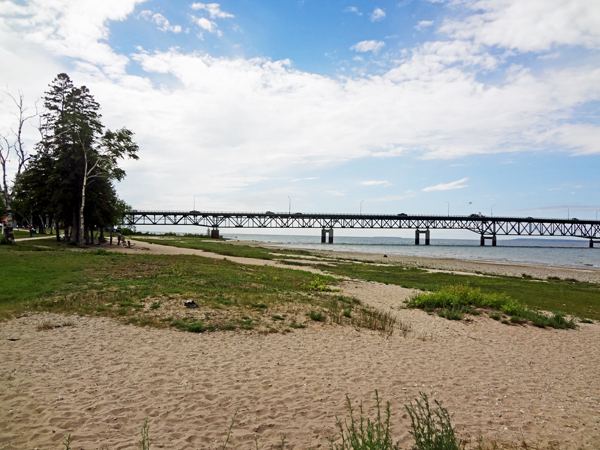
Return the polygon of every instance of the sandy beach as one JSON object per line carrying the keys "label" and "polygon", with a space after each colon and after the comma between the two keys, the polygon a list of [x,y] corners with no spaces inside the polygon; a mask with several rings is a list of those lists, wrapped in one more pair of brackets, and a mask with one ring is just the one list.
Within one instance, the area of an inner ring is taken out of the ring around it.
{"label": "sandy beach", "polygon": [[[470,322],[453,322],[416,310],[399,309],[411,293],[407,288],[349,279],[341,283],[343,292],[379,309],[393,313],[408,333],[397,329],[390,338],[375,332],[324,323],[287,333],[263,334],[254,331],[218,332],[198,334],[120,324],[113,319],[43,314],[26,315],[0,324],[0,449],[63,448],[60,443],[68,433],[73,437],[72,449],[135,448],[143,420],[147,416],[154,448],[177,449],[221,449],[231,419],[237,410],[229,448],[255,449],[255,438],[260,449],[279,448],[283,435],[288,449],[328,448],[327,436],[336,436],[335,417],[346,417],[345,398],[347,394],[356,406],[361,399],[371,414],[375,389],[392,407],[393,434],[405,449],[412,444],[409,419],[403,406],[418,397],[420,391],[439,401],[452,413],[452,421],[461,437],[473,441],[478,435],[504,442],[555,443],[560,449],[599,448],[600,440],[600,324],[580,324],[576,330],[539,329],[529,326],[507,326],[478,315]],[[129,252],[198,253],[215,258],[223,256],[138,242]],[[544,270],[570,278],[592,276],[594,271],[527,267],[532,270]],[[470,263],[458,264],[442,260],[438,269],[471,272]],[[63,326],[45,331],[36,331],[43,321]],[[239,261],[246,263],[280,265],[271,261]],[[523,268],[500,267],[493,270],[516,270],[519,276]]]}

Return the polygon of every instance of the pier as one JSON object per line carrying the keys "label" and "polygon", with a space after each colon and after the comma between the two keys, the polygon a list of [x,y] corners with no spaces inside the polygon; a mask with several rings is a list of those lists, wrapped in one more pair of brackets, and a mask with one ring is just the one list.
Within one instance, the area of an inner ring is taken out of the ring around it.
{"label": "pier", "polygon": [[575,237],[589,240],[590,249],[600,242],[600,221],[592,220],[507,217],[489,217],[475,214],[468,216],[411,215],[403,213],[395,215],[361,214],[284,213],[270,212],[259,213],[253,212],[225,212],[132,210],[125,213],[122,220],[122,226],[156,225],[190,225],[211,228],[211,237],[218,238],[220,228],[236,228],[321,229],[321,243],[333,243],[334,229],[415,229],[415,245],[420,245],[420,235],[425,234],[425,245],[430,245],[431,230],[468,230],[479,235],[482,247],[489,240],[492,246],[496,245],[496,236],[559,237]]}

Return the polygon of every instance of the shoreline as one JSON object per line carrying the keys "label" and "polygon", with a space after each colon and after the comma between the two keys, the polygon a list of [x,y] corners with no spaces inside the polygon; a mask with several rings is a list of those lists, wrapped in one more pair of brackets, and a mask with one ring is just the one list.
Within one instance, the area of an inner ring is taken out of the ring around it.
{"label": "shoreline", "polygon": [[[381,253],[348,252],[336,250],[320,250],[304,249],[311,253],[322,257],[346,260],[355,260],[363,262],[395,264],[418,268],[429,269],[440,271],[457,272],[477,275],[481,274],[520,277],[524,275],[543,280],[553,276],[563,279],[569,279],[600,284],[600,270],[554,266],[548,266],[529,264],[520,264],[502,263],[491,261],[478,261],[462,260],[454,258],[440,258],[417,256],[394,255],[390,254],[384,257]],[[249,241],[235,240],[232,244],[245,245],[281,249],[288,249],[292,248],[278,244],[259,241]],[[300,249],[296,247],[292,249]]]}

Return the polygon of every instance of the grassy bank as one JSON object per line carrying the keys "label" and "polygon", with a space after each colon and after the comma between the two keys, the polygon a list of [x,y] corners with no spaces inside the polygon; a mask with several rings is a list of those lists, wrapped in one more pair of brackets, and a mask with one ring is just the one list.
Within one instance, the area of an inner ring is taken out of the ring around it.
{"label": "grassy bank", "polygon": [[[141,325],[168,326],[195,332],[242,329],[272,332],[289,331],[322,322],[346,324],[376,329],[388,333],[393,329],[388,317],[379,317],[377,312],[335,293],[336,278],[319,276],[304,271],[261,266],[249,266],[226,260],[215,260],[195,256],[173,255],[123,254],[102,249],[84,250],[50,240],[41,243],[37,241],[22,241],[13,246],[0,246],[0,267],[3,287],[0,291],[0,317],[7,318],[30,311],[48,311],[110,316]],[[196,302],[197,308],[183,307],[185,300]]]}

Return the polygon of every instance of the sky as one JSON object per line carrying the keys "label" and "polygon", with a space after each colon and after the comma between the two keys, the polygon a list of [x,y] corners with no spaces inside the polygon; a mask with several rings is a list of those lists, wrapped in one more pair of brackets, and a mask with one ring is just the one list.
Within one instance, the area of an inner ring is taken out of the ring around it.
{"label": "sky", "polygon": [[[123,162],[128,177],[116,186],[121,197],[136,209],[277,212],[452,214],[593,219],[600,214],[600,1],[594,0],[399,0],[392,1],[234,0],[210,3],[176,0],[0,0],[0,87],[14,95],[21,91],[32,108],[58,73],[66,72],[77,86],[86,85],[101,105],[104,124],[111,130],[126,126],[136,133],[140,160]],[[15,108],[9,96],[0,94],[0,134],[10,134]],[[34,121],[26,128],[26,145],[31,153],[39,136]]]}

